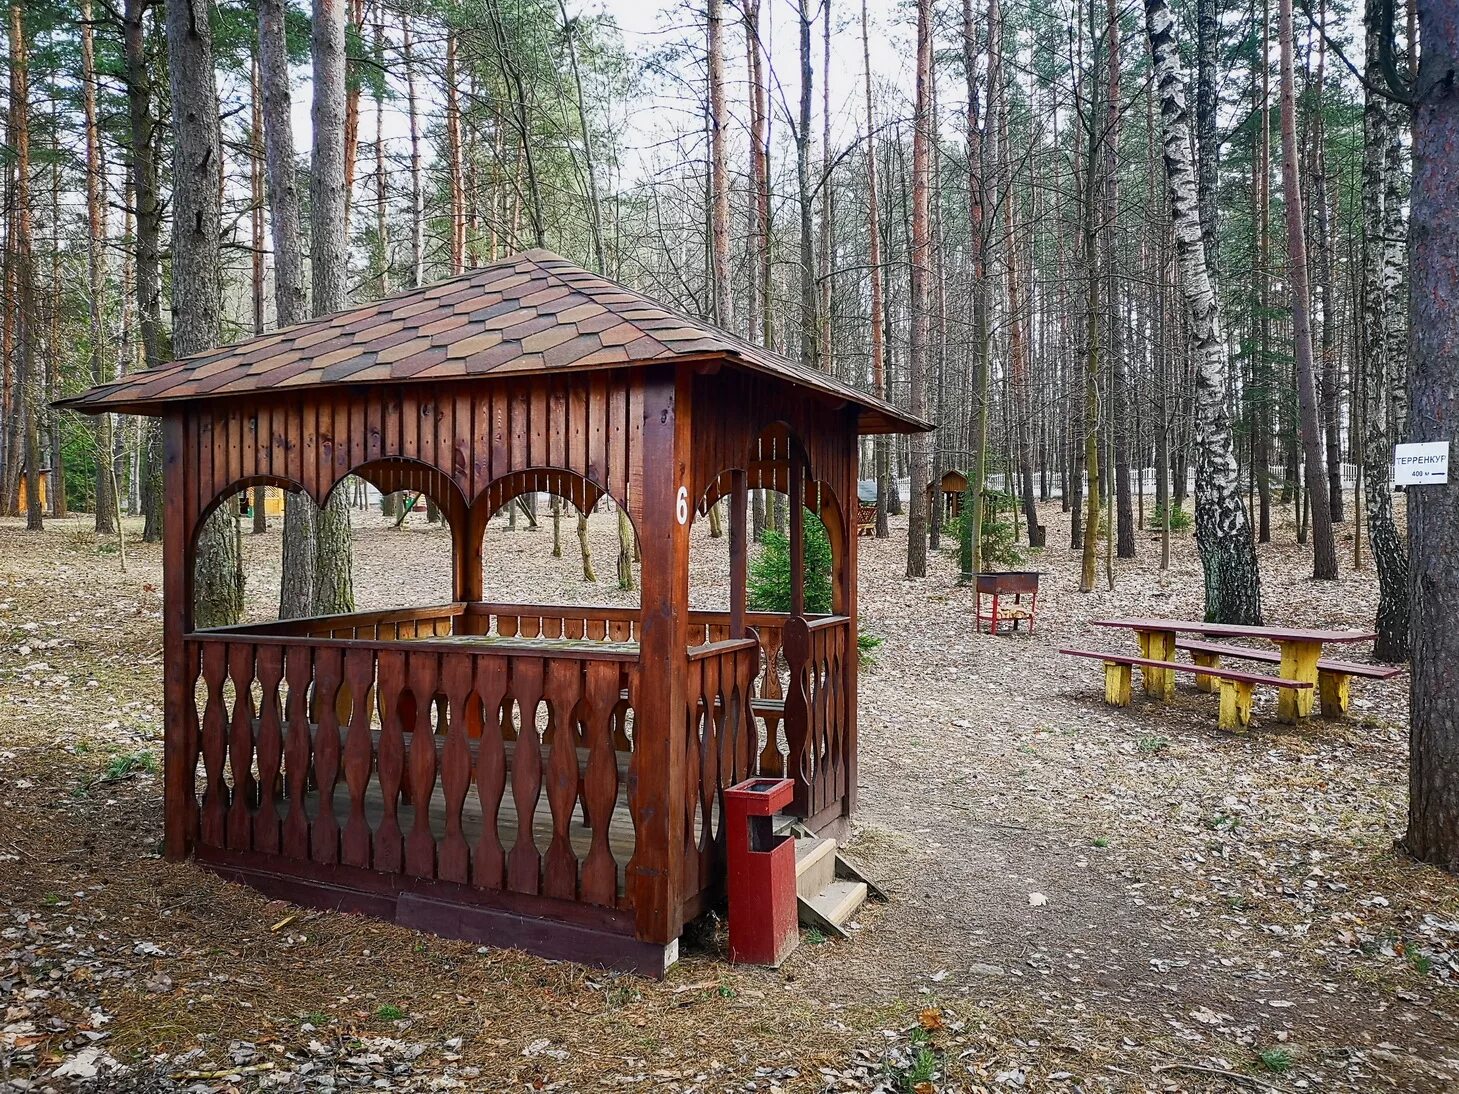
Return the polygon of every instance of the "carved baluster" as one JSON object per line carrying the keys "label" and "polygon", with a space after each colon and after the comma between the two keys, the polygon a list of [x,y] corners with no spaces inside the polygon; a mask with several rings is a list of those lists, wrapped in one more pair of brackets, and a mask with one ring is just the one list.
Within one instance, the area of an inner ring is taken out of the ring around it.
{"label": "carved baluster", "polygon": [[707,885],[712,875],[716,835],[714,824],[720,772],[720,740],[723,729],[724,715],[720,692],[722,655],[716,655],[703,661],[700,695],[703,732],[701,740],[700,773],[697,795],[701,814],[699,844],[701,865],[701,885]]}
{"label": "carved baluster", "polygon": [[336,702],[342,679],[340,650],[336,648],[323,648],[317,651],[313,705],[318,722],[314,738],[314,772],[318,795],[318,808],[311,828],[311,859],[322,864],[334,864],[339,860],[339,827],[334,811],[334,798],[338,780],[340,755],[340,735],[336,709]]}
{"label": "carved baluster", "polygon": [[535,841],[534,820],[542,782],[541,741],[535,724],[543,687],[543,663],[539,658],[513,657],[510,661],[510,690],[518,709],[519,724],[511,771],[512,796],[516,807],[517,833],[508,860],[508,885],[513,891],[536,894],[539,890],[541,858]]}
{"label": "carved baluster", "polygon": [[204,765],[205,785],[200,817],[200,838],[203,845],[215,847],[225,847],[229,795],[224,776],[228,725],[223,690],[227,667],[227,645],[220,642],[206,642],[202,654],[202,673],[207,693],[201,727],[200,748]]}
{"label": "carved baluster", "polygon": [[437,747],[432,719],[439,672],[437,654],[412,653],[407,656],[407,669],[410,688],[415,700],[415,719],[409,744],[408,763],[410,798],[413,810],[412,826],[405,843],[405,870],[419,877],[434,877],[436,865],[436,842],[430,816],[437,772]]}
{"label": "carved baluster", "polygon": [[[634,849],[625,868],[625,879],[631,879],[642,867],[642,861],[646,858],[652,859],[641,825],[645,808],[644,793],[641,787],[641,769],[642,751],[635,746],[630,757],[626,783],[626,797],[634,833]],[[627,669],[628,705],[635,713],[635,736],[637,731],[636,715],[643,685],[641,665],[635,661]],[[632,907],[631,882],[626,880],[624,895],[621,899],[621,906]]]}
{"label": "carved baluster", "polygon": [[228,647],[228,667],[233,686],[234,699],[229,725],[228,758],[233,788],[227,819],[227,845],[232,850],[251,850],[252,818],[251,808],[254,796],[253,762],[254,705],[252,692],[254,647],[246,643],[230,643]]}
{"label": "carved baluster", "polygon": [[584,734],[588,757],[583,784],[583,793],[588,826],[591,830],[591,846],[582,868],[581,885],[582,898],[588,902],[611,907],[617,900],[617,865],[612,854],[610,836],[618,789],[617,756],[610,721],[620,704],[620,665],[614,662],[589,661],[586,666],[583,706]]}
{"label": "carved baluster", "polygon": [[566,657],[555,657],[547,662],[544,694],[549,714],[546,745],[550,748],[546,772],[546,790],[551,813],[552,833],[544,863],[543,890],[545,895],[571,900],[577,899],[577,860],[573,850],[570,831],[577,803],[580,777],[577,754],[576,714],[583,687],[582,662]]}
{"label": "carved baluster", "polygon": [[478,888],[503,889],[505,856],[498,828],[499,812],[505,786],[505,760],[502,715],[507,683],[507,661],[501,656],[481,656],[476,658],[476,691],[484,716],[484,723],[477,749],[476,782],[482,829],[475,849],[473,882]]}
{"label": "carved baluster", "polygon": [[254,849],[266,853],[278,853],[280,846],[280,822],[277,806],[279,779],[283,745],[279,698],[279,686],[283,671],[283,647],[264,644],[257,649],[257,673],[262,692],[262,701],[258,722],[257,759],[259,772],[258,807],[254,817],[253,838]]}
{"label": "carved baluster", "polygon": [[448,702],[448,724],[441,759],[441,778],[445,808],[445,830],[440,844],[437,874],[443,880],[465,883],[469,880],[469,848],[462,830],[462,811],[471,778],[471,762],[468,733],[468,708],[473,702],[473,656],[467,652],[443,655],[441,679]]}
{"label": "carved baluster", "polygon": [[684,874],[683,893],[691,894],[699,891],[700,842],[701,834],[698,830],[701,788],[700,782],[701,746],[709,714],[704,710],[702,692],[704,661],[690,661],[687,666],[688,672],[685,687],[685,708],[682,714],[682,730],[685,734],[682,806],[684,817]]}
{"label": "carved baluster", "polygon": [[403,869],[403,836],[398,816],[404,767],[404,731],[407,726],[413,726],[416,712],[415,699],[405,687],[405,656],[402,652],[381,650],[377,672],[381,731],[376,763],[382,803],[382,817],[373,838],[373,860],[375,870],[396,874]]}
{"label": "carved baluster", "polygon": [[808,690],[812,647],[811,635],[804,618],[791,616],[783,628],[783,647],[789,670],[789,686],[785,699],[785,727],[788,751],[786,759],[786,774],[795,780],[796,786],[793,808],[798,815],[809,816],[811,766],[808,747],[812,713],[811,696]]}
{"label": "carved baluster", "polygon": [[288,800],[288,810],[284,825],[282,847],[284,855],[308,861],[310,821],[306,803],[312,752],[309,713],[309,699],[313,673],[312,650],[304,646],[290,646],[286,656],[286,677],[288,684],[287,709],[288,732],[285,759],[285,778]]}
{"label": "carved baluster", "polygon": [[368,868],[371,863],[371,834],[365,811],[365,804],[373,762],[370,700],[372,696],[375,670],[373,649],[351,649],[344,656],[344,669],[351,705],[347,714],[337,710],[337,716],[348,716],[348,729],[344,746],[343,766],[349,794],[349,812],[342,838],[342,860],[345,864]]}

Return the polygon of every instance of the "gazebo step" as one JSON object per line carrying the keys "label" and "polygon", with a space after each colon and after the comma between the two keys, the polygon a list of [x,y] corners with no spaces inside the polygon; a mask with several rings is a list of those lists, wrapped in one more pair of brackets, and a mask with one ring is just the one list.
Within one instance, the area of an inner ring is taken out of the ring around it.
{"label": "gazebo step", "polygon": [[850,880],[835,880],[820,893],[800,903],[802,924],[824,928],[829,925],[838,936],[845,936],[844,927],[855,915],[866,901],[868,892],[867,883]]}
{"label": "gazebo step", "polygon": [[796,863],[797,895],[804,900],[809,900],[817,896],[835,881],[836,841],[828,838],[796,839]]}

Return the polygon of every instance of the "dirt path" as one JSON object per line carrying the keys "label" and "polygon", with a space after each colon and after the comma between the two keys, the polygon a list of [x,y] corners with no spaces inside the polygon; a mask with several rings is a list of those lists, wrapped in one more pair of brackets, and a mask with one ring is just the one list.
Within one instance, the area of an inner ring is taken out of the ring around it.
{"label": "dirt path", "polygon": [[[1050,548],[1029,564],[1046,572],[1037,635],[996,639],[972,633],[970,593],[957,587],[951,556],[939,555],[926,582],[903,581],[905,538],[862,542],[862,626],[887,640],[861,687],[861,800],[855,851],[886,884],[893,901],[867,910],[851,943],[804,945],[780,973],[732,968],[719,960],[715,932],[700,932],[670,979],[658,985],[445,942],[357,918],[292,911],[157,856],[160,743],[159,576],[157,551],[134,543],[127,576],[77,519],[36,538],[0,520],[0,977],[0,1081],[57,1089],[108,1089],[276,1089],[853,1090],[930,1080],[940,1090],[1456,1090],[1459,884],[1392,851],[1405,813],[1406,684],[1356,684],[1355,719],[1290,730],[1271,721],[1271,698],[1258,699],[1258,725],[1244,739],[1215,730],[1214,699],[1184,690],[1170,706],[1104,707],[1098,664],[1056,656],[1060,643],[1121,644],[1126,636],[1091,632],[1086,620],[1104,614],[1199,615],[1200,576],[1188,538],[1178,541],[1172,574],[1157,574],[1158,545],[1141,541],[1142,560],[1121,564],[1118,590],[1079,595],[1063,517],[1050,510]],[[1367,627],[1374,597],[1370,572],[1314,586],[1295,548],[1262,548],[1269,621]],[[371,607],[438,599],[442,535],[364,529],[356,593]],[[497,558],[510,553],[492,596],[527,599],[583,596],[569,521],[561,561],[547,556],[550,533],[499,533]],[[707,540],[697,553],[696,596],[706,604],[722,594],[722,566]],[[595,560],[607,585],[614,549],[610,521],[594,528]],[[257,577],[255,608],[266,611],[273,577]],[[261,576],[274,547],[248,543]]]}

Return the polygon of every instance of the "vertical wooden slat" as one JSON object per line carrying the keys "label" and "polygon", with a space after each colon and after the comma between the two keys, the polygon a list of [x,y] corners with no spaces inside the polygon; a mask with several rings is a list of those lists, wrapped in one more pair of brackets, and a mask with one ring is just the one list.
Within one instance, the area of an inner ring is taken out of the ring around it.
{"label": "vertical wooden slat", "polygon": [[234,850],[250,850],[252,845],[252,808],[255,791],[253,773],[253,729],[255,713],[252,690],[255,648],[250,642],[228,643],[228,672],[233,685],[234,699],[229,728],[228,751],[229,768],[232,778],[232,795],[227,820],[227,846]]}
{"label": "vertical wooden slat", "polygon": [[473,702],[473,659],[470,653],[450,653],[442,657],[441,681],[448,700],[448,725],[441,757],[441,780],[445,805],[445,829],[440,843],[437,876],[444,880],[466,884],[470,875],[470,851],[462,829],[462,811],[471,779],[471,760],[468,741],[468,708]]}
{"label": "vertical wooden slat", "polygon": [[317,726],[314,742],[314,779],[318,796],[318,807],[311,826],[310,856],[316,863],[333,864],[339,861],[339,827],[334,811],[334,800],[339,771],[340,739],[336,707],[336,701],[341,682],[341,654],[339,648],[325,647],[316,652],[313,718]]}
{"label": "vertical wooden slat", "polygon": [[191,851],[198,832],[199,809],[197,801],[196,772],[200,733],[196,697],[197,681],[202,669],[197,643],[184,640],[192,619],[192,570],[189,547],[196,496],[193,453],[188,447],[192,418],[171,414],[163,422],[164,458],[163,676],[164,686],[164,852],[171,861],[185,858]]}
{"label": "vertical wooden slat", "polygon": [[277,804],[277,794],[283,751],[283,734],[279,698],[279,686],[282,678],[284,653],[283,647],[270,644],[258,646],[256,657],[257,674],[262,693],[257,743],[258,783],[258,807],[254,818],[253,845],[255,850],[266,853],[277,853],[280,848],[280,821]]}
{"label": "vertical wooden slat", "polygon": [[582,663],[569,657],[553,657],[547,663],[544,695],[549,714],[546,745],[550,748],[545,781],[552,822],[552,835],[544,862],[543,891],[545,895],[568,900],[577,899],[577,860],[571,843],[570,830],[578,799],[578,790],[581,779],[577,755],[576,710],[582,695]]}
{"label": "vertical wooden slat", "polygon": [[474,853],[472,882],[479,888],[500,889],[504,887],[505,856],[498,829],[499,810],[505,787],[504,735],[501,723],[501,713],[507,690],[506,660],[499,656],[476,656],[475,688],[485,716],[481,737],[477,745],[476,783],[482,828]]}
{"label": "vertical wooden slat", "polygon": [[374,651],[367,649],[349,649],[344,656],[344,673],[350,701],[350,713],[344,749],[343,766],[349,794],[349,811],[341,841],[341,861],[347,865],[366,867],[370,866],[371,834],[365,812],[374,752],[371,727],[371,701],[373,697],[375,672]]}
{"label": "vertical wooden slat", "polygon": [[432,718],[439,675],[438,655],[433,653],[409,653],[407,657],[407,679],[414,702],[415,716],[408,750],[408,776],[413,814],[411,828],[405,840],[405,871],[420,877],[434,877],[436,864],[436,843],[430,822],[430,808],[437,778],[437,753]]}
{"label": "vertical wooden slat", "polygon": [[508,857],[508,887],[514,891],[535,894],[540,889],[540,855],[535,842],[533,824],[542,782],[540,739],[536,726],[536,717],[543,691],[543,664],[539,658],[515,657],[510,660],[510,692],[518,710],[519,726],[510,774],[517,819],[516,837]]}
{"label": "vertical wooden slat", "polygon": [[376,869],[385,872],[399,872],[403,865],[403,836],[398,817],[404,766],[404,729],[414,724],[415,711],[413,696],[405,703],[405,654],[396,650],[382,650],[379,655],[377,674],[378,704],[381,733],[377,751],[377,768],[382,806],[382,815],[373,838],[373,861]]}
{"label": "vertical wooden slat", "polygon": [[286,656],[285,676],[288,683],[287,714],[288,725],[285,755],[285,777],[288,799],[288,810],[284,825],[282,851],[287,856],[303,860],[309,860],[309,819],[305,802],[311,764],[309,697],[313,674],[312,651],[308,646],[289,646]]}
{"label": "vertical wooden slat", "polygon": [[202,646],[202,675],[207,690],[201,728],[201,754],[205,771],[205,785],[201,811],[199,837],[203,844],[212,847],[226,847],[226,831],[228,792],[224,777],[228,725],[223,694],[223,686],[227,671],[227,647],[225,643],[209,641]]}
{"label": "vertical wooden slat", "polygon": [[618,787],[617,759],[611,725],[614,712],[620,702],[620,664],[613,662],[591,661],[586,664],[582,713],[588,758],[583,784],[585,815],[591,834],[591,844],[581,872],[581,895],[586,902],[612,907],[617,897],[617,867],[611,849],[610,832]]}

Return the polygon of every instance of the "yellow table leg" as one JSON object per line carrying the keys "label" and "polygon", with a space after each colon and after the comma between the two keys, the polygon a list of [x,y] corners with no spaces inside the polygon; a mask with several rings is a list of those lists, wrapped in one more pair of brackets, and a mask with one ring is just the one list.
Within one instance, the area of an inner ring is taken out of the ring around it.
{"label": "yellow table leg", "polygon": [[[1202,667],[1215,668],[1220,668],[1220,657],[1216,654],[1201,652],[1193,652],[1192,657],[1195,664]],[[1200,691],[1210,693],[1216,690],[1216,681],[1211,675],[1199,673],[1194,674],[1195,687]]]}
{"label": "yellow table leg", "polygon": [[1312,715],[1314,695],[1318,682],[1317,662],[1320,658],[1322,647],[1320,642],[1296,641],[1279,642],[1281,650],[1280,676],[1286,679],[1306,682],[1313,686],[1305,689],[1280,689],[1278,699],[1278,719],[1291,725]]}
{"label": "yellow table leg", "polygon": [[[1166,631],[1139,631],[1138,636],[1142,656],[1149,659],[1165,661],[1175,660],[1175,633]],[[1174,673],[1164,669],[1142,667],[1143,689],[1154,698],[1165,700],[1173,696],[1175,688]]]}
{"label": "yellow table leg", "polygon": [[1219,727],[1224,730],[1241,733],[1249,726],[1251,716],[1253,684],[1249,682],[1225,679],[1220,681]]}
{"label": "yellow table leg", "polygon": [[1318,686],[1321,713],[1324,718],[1337,719],[1345,717],[1349,710],[1350,696],[1350,675],[1343,673],[1319,671]]}
{"label": "yellow table leg", "polygon": [[1132,670],[1129,664],[1117,662],[1105,662],[1106,680],[1106,702],[1110,705],[1125,707],[1129,706],[1131,701],[1131,684]]}

